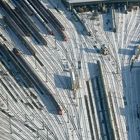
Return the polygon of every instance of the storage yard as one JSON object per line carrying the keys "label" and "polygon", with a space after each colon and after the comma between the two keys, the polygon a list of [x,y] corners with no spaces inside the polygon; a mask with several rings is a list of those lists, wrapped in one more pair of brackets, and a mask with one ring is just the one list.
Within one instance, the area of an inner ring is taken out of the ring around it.
{"label": "storage yard", "polygon": [[[140,140],[140,90],[139,86],[140,80],[140,12],[140,5],[139,0],[134,2],[110,3],[94,3],[95,1],[89,5],[83,5],[84,1],[80,1],[81,5],[67,5],[64,0],[0,0],[0,140]],[[72,0],[70,2],[76,2]]]}

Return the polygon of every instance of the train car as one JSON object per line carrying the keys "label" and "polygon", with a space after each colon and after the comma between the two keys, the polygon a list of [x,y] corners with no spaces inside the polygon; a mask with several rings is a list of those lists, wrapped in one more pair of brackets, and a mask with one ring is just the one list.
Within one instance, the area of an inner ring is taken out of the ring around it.
{"label": "train car", "polygon": [[24,9],[25,9],[29,16],[30,14],[30,16],[34,15],[34,12],[26,2],[22,0],[19,0],[19,2]]}
{"label": "train car", "polygon": [[[43,9],[38,5],[38,3],[35,3],[32,0],[28,0],[28,1],[31,5],[37,12],[34,13],[35,13],[38,20],[39,20],[47,30],[50,35],[54,35],[53,31],[51,30],[50,27],[47,25],[49,22],[46,16],[44,9]],[[37,13],[38,12],[38,13]]]}
{"label": "train car", "polygon": [[89,105],[88,101],[89,103],[87,95],[84,95],[85,106],[86,108],[85,107],[87,114],[88,121],[89,123],[89,129],[90,127],[89,131],[90,130],[92,140],[94,140],[95,139],[94,134],[92,122],[92,118],[91,120],[92,117],[90,113],[90,109]]}
{"label": "train car", "polygon": [[74,71],[72,71],[70,72],[71,82],[71,86],[72,90],[75,90],[76,88],[76,79]]}
{"label": "train car", "polygon": [[81,69],[81,61],[78,61],[78,69]]}
{"label": "train car", "polygon": [[127,7],[128,6],[124,5],[124,13],[127,14]]}
{"label": "train car", "polygon": [[15,48],[14,47],[13,52],[15,54],[13,54],[10,52],[13,57],[14,55],[16,61],[17,60],[18,62],[18,66],[19,66],[21,71],[27,78],[28,79],[30,80],[28,81],[32,81],[32,82],[37,88],[40,92],[42,94],[46,94],[53,103],[55,105],[57,112],[58,115],[63,115],[63,110],[57,101],[51,93],[51,92],[46,86],[44,83],[36,73],[34,72],[30,66],[30,64],[26,62],[26,60],[21,56],[23,55],[17,55],[18,50]]}
{"label": "train car", "polygon": [[14,13],[14,10],[10,8],[10,7],[6,2],[2,1],[0,1],[0,3],[3,8],[7,13],[16,23],[17,25],[18,23],[18,25],[22,31],[23,31],[25,35],[30,36],[30,33],[29,32],[21,22],[16,15],[16,13]]}
{"label": "train car", "polygon": [[90,29],[89,30],[88,26],[86,26],[84,22],[83,22],[78,14],[74,8],[73,10],[72,10],[74,15],[76,16],[78,20],[82,25],[83,26],[85,31],[86,31],[87,35],[91,36],[91,32],[92,33]]}
{"label": "train car", "polygon": [[57,23],[55,19],[54,21],[54,14],[52,18],[52,15],[48,14],[47,10],[43,5],[42,3],[37,0],[32,1],[34,0],[28,0],[29,2],[35,9],[40,15],[43,19],[44,20],[48,22],[46,23],[49,23],[56,29],[58,33],[60,33],[64,41],[67,41],[67,38],[64,32],[62,31],[65,29],[61,28],[60,29],[59,23],[58,25],[58,21]]}
{"label": "train car", "polygon": [[79,84],[78,77],[75,73],[73,69],[72,71],[71,69],[70,74],[71,79],[71,83],[72,87],[71,85],[72,90],[75,90],[79,88]]}
{"label": "train car", "polygon": [[14,48],[12,49],[14,50],[12,50],[15,55],[18,56],[20,55],[20,53],[18,49]]}
{"label": "train car", "polygon": [[104,5],[100,8],[102,9],[102,13],[107,13],[107,10],[106,5]]}
{"label": "train car", "polygon": [[62,108],[61,109],[59,105],[58,111],[58,115],[63,115],[64,114],[64,110]]}
{"label": "train car", "polygon": [[7,41],[7,39],[5,38],[6,37],[1,34],[0,35],[0,39],[1,37],[3,41]]}
{"label": "train car", "polygon": [[44,38],[39,31],[39,29],[37,27],[30,19],[23,9],[17,6],[15,9],[15,10],[19,17],[20,16],[21,16],[23,21],[26,25],[27,27],[28,25],[28,30],[30,31],[32,35],[35,39],[36,41],[37,39],[37,42],[42,44],[47,45],[47,42]]}
{"label": "train car", "polygon": [[111,8],[112,20],[112,29],[114,33],[116,32],[116,28],[115,15],[115,9],[113,8]]}
{"label": "train car", "polygon": [[65,28],[60,22],[49,9],[46,9],[47,13],[49,14],[52,19],[53,21],[54,19],[54,21],[59,27],[63,32],[65,29]]}
{"label": "train car", "polygon": [[31,54],[35,56],[36,51],[35,50],[32,45],[26,38],[24,33],[23,32],[12,18],[9,16],[5,17],[5,15],[3,18],[6,23],[7,25],[8,23],[9,28],[10,26],[12,30],[16,33],[17,37],[19,37],[20,40],[21,38],[21,40],[25,45],[27,48],[31,53]]}
{"label": "train car", "polygon": [[135,49],[135,53],[134,58],[137,59],[138,59],[138,58],[140,54],[140,45],[138,45]]}
{"label": "train car", "polygon": [[89,25],[86,25],[83,23],[85,26],[86,31],[88,36],[91,36],[92,35],[92,31],[91,30],[88,26]]}
{"label": "train car", "polygon": [[140,108],[138,104],[137,105],[137,118],[140,119]]}
{"label": "train car", "polygon": [[64,32],[62,31],[61,33],[64,41],[67,41],[67,38]]}

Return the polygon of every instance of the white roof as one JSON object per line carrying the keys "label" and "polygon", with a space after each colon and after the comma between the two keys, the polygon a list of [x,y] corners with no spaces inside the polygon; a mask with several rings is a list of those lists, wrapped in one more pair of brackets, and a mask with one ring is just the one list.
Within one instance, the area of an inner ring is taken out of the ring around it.
{"label": "white roof", "polygon": [[97,1],[95,2],[100,1],[108,1],[106,0],[66,0],[70,3],[76,3],[89,2],[94,2]]}
{"label": "white roof", "polygon": [[[74,3],[72,4],[76,3],[74,4],[79,3],[83,3],[88,2],[86,3],[94,2],[98,2],[102,1],[103,3],[103,1],[114,2],[121,2],[119,1],[124,2],[126,1],[124,0],[120,1],[122,0],[111,0],[113,1],[107,0],[67,0],[67,2],[71,3],[70,4]],[[135,2],[140,0],[127,0],[130,2]]]}

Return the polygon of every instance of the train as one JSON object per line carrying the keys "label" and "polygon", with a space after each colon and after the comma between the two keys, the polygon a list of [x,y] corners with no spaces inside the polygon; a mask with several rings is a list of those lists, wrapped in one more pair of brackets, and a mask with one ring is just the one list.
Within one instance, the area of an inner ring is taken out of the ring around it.
{"label": "train", "polygon": [[60,33],[64,41],[67,41],[67,37],[65,33],[64,32],[65,28],[64,27],[60,22],[53,14],[50,10],[45,8],[43,4],[38,0],[28,0],[28,1],[39,14],[43,19],[46,23],[49,23],[56,29],[58,33]]}
{"label": "train", "polygon": [[65,29],[65,28],[60,22],[53,14],[49,9],[46,9],[46,10],[49,15],[50,17],[51,15],[52,20],[57,23],[57,24],[62,31],[66,30]]}
{"label": "train", "polygon": [[[18,25],[22,31],[23,31],[26,36],[30,36],[30,35],[29,31],[25,28],[24,24],[22,24],[20,20],[19,20],[15,14],[17,14],[13,12],[13,11],[8,4],[4,1],[0,1],[0,3],[2,7],[6,12],[14,21],[14,23],[15,21],[17,25],[18,23]],[[7,15],[6,14],[6,16],[7,16]]]}
{"label": "train", "polygon": [[83,22],[78,14],[75,9],[72,9],[73,13],[80,23],[81,23],[84,28],[84,29],[87,33],[87,35],[91,36],[91,32],[92,33],[89,27],[84,24],[86,23]]}
{"label": "train", "polygon": [[76,91],[79,87],[79,82],[78,75],[77,75],[75,70],[73,69],[71,69],[70,74],[71,79],[71,83],[72,87],[71,85],[72,90]]}
{"label": "train", "polygon": [[[95,88],[93,85],[93,79],[92,79],[88,81],[86,81],[86,85],[88,93],[89,100],[89,104],[91,108],[91,110],[92,118],[95,130],[94,129],[97,140],[98,139],[100,139],[98,133],[98,128],[95,114],[96,113],[95,110],[94,105],[93,101],[94,103],[93,99],[93,95],[95,99],[95,93],[93,92],[97,89],[93,89]],[[93,90],[92,92],[90,91]],[[93,140],[93,135],[92,138]]]}
{"label": "train", "polygon": [[28,24],[28,29],[33,36],[34,36],[35,40],[37,40],[37,42],[42,44],[47,45],[47,41],[45,39],[41,34],[39,31],[39,30],[36,25],[32,22],[28,16],[23,10],[22,8],[16,7],[14,11],[19,15],[17,16],[21,16],[23,21],[23,23],[24,21],[27,26]]}
{"label": "train", "polygon": [[20,54],[19,50],[15,48],[13,48],[13,53],[17,56],[21,55]]}
{"label": "train", "polygon": [[89,124],[89,129],[90,127],[89,131],[90,130],[92,140],[94,140],[95,139],[94,134],[92,122],[92,118],[91,120],[92,117],[90,113],[90,109],[88,108],[90,108],[88,104],[88,99],[87,95],[84,95],[85,106],[86,108],[88,120]]}
{"label": "train", "polygon": [[115,10],[112,6],[111,10],[112,18],[112,29],[115,34],[116,31],[116,27],[115,14]]}
{"label": "train", "polygon": [[21,40],[25,45],[33,56],[35,56],[36,52],[32,45],[31,44],[26,38],[24,33],[23,32],[16,23],[10,16],[6,16],[8,17],[3,17],[4,20],[11,28]]}
{"label": "train", "polygon": [[[32,9],[32,7],[30,6],[30,4],[28,4],[26,1],[23,2],[23,0],[19,0],[22,1],[22,3],[24,3],[24,5],[26,5],[26,7],[25,7],[26,9],[25,10],[28,13],[27,8],[30,9],[36,17],[47,30],[50,35],[54,35],[52,30],[50,29],[50,27],[47,25],[48,24],[48,20],[46,19],[45,16],[44,17],[41,11],[38,11],[36,8],[37,12],[35,12],[35,10]],[[22,7],[22,5],[20,1],[19,3],[21,4],[21,7]],[[40,15],[38,13],[40,13]],[[26,8],[26,7],[28,7]],[[37,12],[39,12],[37,13]],[[30,14],[29,15],[30,15]]]}
{"label": "train", "polygon": [[[30,16],[34,15],[34,11],[31,9],[29,5],[24,2],[22,1],[24,0],[20,0],[17,2],[19,2],[21,6],[25,9],[29,16],[30,14]],[[16,1],[18,0],[14,0]]]}
{"label": "train", "polygon": [[41,80],[30,67],[29,64],[28,65],[26,61],[25,61],[17,48],[13,48],[13,49],[12,51],[15,56],[15,59],[16,57],[18,63],[24,74],[26,74],[27,77],[31,80],[32,80],[33,83],[37,86],[39,90],[42,94],[45,93],[49,96],[54,103],[56,107],[57,111],[58,116],[59,115],[63,115],[64,111],[63,110],[61,107],[52,95],[45,85]]}
{"label": "train", "polygon": [[128,6],[124,5],[124,13],[127,14],[127,7]]}
{"label": "train", "polygon": [[[106,91],[105,83],[103,75],[103,71],[102,66],[100,61],[98,59],[97,63],[99,74],[95,79],[96,79],[96,83],[98,91],[99,99],[100,97],[101,107],[103,111],[103,115],[104,119],[106,122],[104,123],[106,126],[107,139],[109,140],[109,139],[111,140],[115,140],[115,133],[114,129],[115,130],[113,125],[111,115],[111,110],[110,112],[109,107],[110,109],[109,104],[111,101],[108,100],[107,89]],[[108,126],[107,124],[108,122]]]}

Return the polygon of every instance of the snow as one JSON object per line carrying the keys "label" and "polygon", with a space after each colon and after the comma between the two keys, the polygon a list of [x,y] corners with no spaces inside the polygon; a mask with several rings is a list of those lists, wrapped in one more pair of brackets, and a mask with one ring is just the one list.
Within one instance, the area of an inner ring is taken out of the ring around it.
{"label": "snow", "polygon": [[[104,125],[99,121],[103,116],[98,95],[97,87],[93,92],[91,80],[96,78],[99,74],[97,64],[97,60],[100,60],[103,70],[103,76],[107,93],[107,97],[109,104],[109,110],[111,115],[113,127],[115,131],[115,136],[117,140],[119,134],[119,137],[124,140],[140,140],[140,125],[139,120],[137,117],[137,106],[140,106],[139,85],[140,74],[139,67],[139,58],[136,62],[130,73],[130,60],[134,53],[134,47],[138,44],[140,31],[140,24],[139,20],[140,10],[132,11],[127,14],[122,13],[119,9],[115,10],[115,16],[117,23],[117,32],[115,33],[108,30],[111,24],[104,24],[109,18],[111,22],[111,13],[101,14],[94,20],[90,20],[89,16],[91,12],[79,14],[86,24],[91,31],[93,36],[87,36],[83,34],[82,26],[79,22],[75,22],[73,19],[72,13],[68,11],[59,3],[59,9],[61,12],[57,12],[51,4],[48,2],[43,5],[50,8],[53,13],[62,23],[65,27],[65,32],[69,41],[65,42],[60,40],[58,34],[55,38],[52,36],[47,34],[47,32],[35,15],[30,17],[34,23],[48,42],[47,46],[38,44],[28,36],[28,40],[32,43],[38,58],[43,64],[45,66],[41,66],[29,52],[25,45],[20,40],[10,28],[3,28],[0,23],[0,31],[7,39],[7,41],[3,41],[11,51],[15,47],[20,51],[21,55],[30,67],[45,85],[49,90],[58,103],[64,110],[64,114],[61,116],[56,114],[56,108],[50,98],[46,95],[42,95],[35,85],[30,85],[14,65],[11,61],[7,62],[7,56],[0,51],[0,60],[5,63],[0,63],[0,120],[1,124],[0,127],[0,138],[4,140],[9,138],[17,140],[20,139],[38,139],[79,140],[88,140],[92,139],[91,137],[87,113],[84,99],[84,95],[88,95],[86,84],[89,80],[91,93],[95,114],[92,115],[91,106],[89,106],[91,118],[95,115],[98,130],[98,134],[96,134],[96,128],[95,123],[92,118],[92,123],[94,131],[94,135],[98,135],[101,140],[106,132]],[[71,69],[73,69],[73,80],[77,74],[80,86],[76,91],[76,96],[71,87]],[[102,44],[105,44],[109,50],[109,54],[105,56],[99,53]],[[13,117],[6,116],[1,110],[3,110]],[[78,61],[81,61],[81,69],[78,69]],[[68,70],[64,71],[64,65],[68,65]],[[2,75],[1,71],[7,73],[6,77]],[[39,110],[34,104],[34,103],[41,108]],[[9,71],[5,66],[10,67]],[[16,103],[13,98],[17,99]],[[90,101],[88,97],[88,105]],[[54,1],[51,2],[55,5]],[[33,93],[34,97],[30,94]]]}

